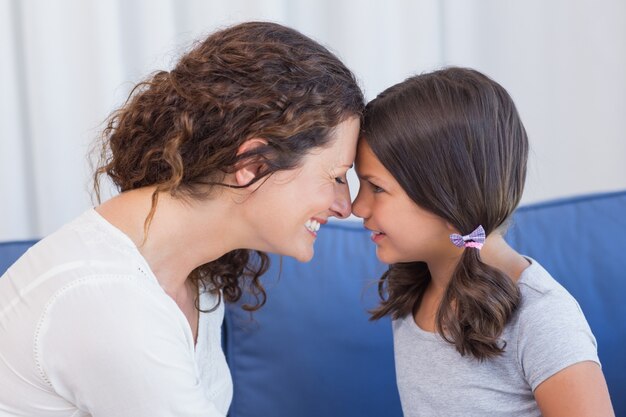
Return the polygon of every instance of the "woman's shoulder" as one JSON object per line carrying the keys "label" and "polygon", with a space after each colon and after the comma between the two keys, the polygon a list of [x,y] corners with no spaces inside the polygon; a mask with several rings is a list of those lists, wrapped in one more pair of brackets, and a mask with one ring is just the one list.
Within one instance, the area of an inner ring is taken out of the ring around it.
{"label": "woman's shoulder", "polygon": [[57,257],[62,259],[74,257],[79,258],[91,257],[116,259],[138,257],[139,253],[131,239],[104,219],[95,209],[90,208],[77,217],[37,243],[30,251],[41,253],[54,252]]}
{"label": "woman's shoulder", "polygon": [[126,275],[121,273],[97,273],[74,279],[48,296],[38,317],[35,335],[36,351],[49,351],[51,343],[69,343],[70,339],[78,343],[88,343],[84,340],[93,331],[92,343],[105,340],[110,349],[122,351],[129,348],[136,348],[164,339],[178,339],[189,349],[193,350],[193,340],[189,334],[187,321],[177,305],[163,290],[159,285],[146,285],[146,280],[137,274]]}
{"label": "woman's shoulder", "polygon": [[[7,271],[0,293],[0,300],[6,301],[7,309],[12,310],[26,304],[31,306],[29,311],[36,316],[58,304],[58,300],[63,299],[65,303],[75,303],[79,298],[90,297],[89,303],[94,307],[89,311],[95,311],[99,308],[110,309],[120,298],[116,294],[126,293],[139,294],[146,304],[163,298],[164,293],[145,261],[131,241],[123,235],[107,229],[93,209],[92,209],[67,224],[32,247],[14,264]],[[97,297],[106,292],[107,296]]]}
{"label": "woman's shoulder", "polygon": [[[169,314],[177,309],[175,303],[163,290],[158,284],[153,284],[138,273],[126,273],[122,270],[116,271],[112,270],[89,273],[76,274],[75,279],[70,280],[51,294],[45,306],[44,315],[56,315],[62,308],[71,316],[73,311],[83,311],[87,317],[101,314],[116,321],[124,316],[134,314],[148,315],[153,314]],[[122,320],[117,324],[123,324]]]}
{"label": "woman's shoulder", "polygon": [[34,333],[33,352],[41,378],[55,388],[70,389],[74,386],[76,378],[88,378],[87,374],[97,375],[103,380],[110,378],[109,382],[117,380],[114,375],[129,372],[128,379],[137,377],[136,372],[148,374],[158,368],[167,373],[173,366],[154,366],[165,360],[169,365],[186,366],[193,363],[194,342],[186,319],[173,300],[158,288],[145,285],[139,275],[107,274],[95,274],[75,280],[60,289],[50,298],[40,316]]}
{"label": "woman's shoulder", "polygon": [[58,230],[40,241],[28,250],[8,271],[18,284],[33,286],[54,282],[64,285],[71,281],[94,275],[138,275],[150,278],[149,268],[136,247],[128,237],[108,223],[92,209],[90,209]]}
{"label": "woman's shoulder", "polygon": [[32,299],[40,311],[37,319],[39,329],[60,328],[74,328],[82,326],[92,326],[101,330],[109,328],[113,333],[128,328],[138,329],[150,324],[180,327],[178,309],[174,302],[155,281],[141,271],[127,266],[102,264],[85,260],[82,265],[69,266],[64,270],[62,265],[57,276],[41,277],[41,283],[33,288]]}

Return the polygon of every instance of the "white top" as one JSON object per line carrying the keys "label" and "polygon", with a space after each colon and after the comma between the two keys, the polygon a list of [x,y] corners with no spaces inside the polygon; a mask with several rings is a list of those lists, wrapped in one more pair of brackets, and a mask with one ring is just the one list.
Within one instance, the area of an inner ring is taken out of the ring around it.
{"label": "white top", "polygon": [[[91,208],[78,218],[35,245],[0,278],[0,416],[104,416],[127,417],[192,416],[215,417],[226,415],[232,398],[232,380],[221,346],[221,328],[224,312],[223,301],[215,311],[200,314],[197,341],[195,348],[191,328],[183,312],[162,288],[132,241]],[[209,293],[201,293],[200,308],[207,310],[215,306],[218,297]]]}
{"label": "white top", "polygon": [[393,322],[396,371],[398,386],[404,417],[460,416],[464,417],[483,416],[521,417],[542,416],[533,394],[538,385],[559,371],[578,362],[591,361],[599,363],[596,341],[577,302],[536,260],[528,259],[533,263],[523,271],[518,282],[522,297],[521,304],[505,327],[500,339],[501,344],[506,343],[503,355],[482,362],[469,355],[461,356],[452,344],[447,342],[438,334],[425,331],[418,327],[411,314]]}

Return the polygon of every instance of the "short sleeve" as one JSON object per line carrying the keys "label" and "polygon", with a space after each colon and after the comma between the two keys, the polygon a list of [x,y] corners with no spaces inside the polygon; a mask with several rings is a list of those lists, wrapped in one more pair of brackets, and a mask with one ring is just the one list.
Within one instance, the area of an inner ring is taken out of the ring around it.
{"label": "short sleeve", "polygon": [[564,291],[549,291],[536,298],[524,302],[529,305],[523,307],[519,320],[518,351],[518,359],[526,379],[533,391],[544,381],[558,372],[574,364],[585,361],[592,361],[599,364],[596,341],[579,305],[573,297]]}
{"label": "short sleeve", "polygon": [[58,394],[81,410],[94,416],[139,417],[175,416],[180,417],[222,417],[203,391],[195,366],[193,346],[184,316],[177,311],[175,303],[164,295],[137,283],[138,278],[126,276],[97,276],[83,279],[60,291],[50,302],[42,318],[36,338],[35,353],[42,376]]}

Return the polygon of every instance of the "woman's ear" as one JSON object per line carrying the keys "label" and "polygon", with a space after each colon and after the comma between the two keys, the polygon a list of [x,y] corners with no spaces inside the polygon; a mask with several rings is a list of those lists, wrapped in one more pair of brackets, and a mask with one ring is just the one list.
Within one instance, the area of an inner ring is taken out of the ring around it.
{"label": "woman's ear", "polygon": [[[248,158],[245,158],[237,163],[235,172],[234,172],[237,185],[241,186],[245,186],[255,179],[264,166],[262,158],[256,156],[252,156]],[[251,138],[244,142],[238,149],[237,156],[251,152],[260,147],[266,146],[269,142],[265,139],[259,138]]]}

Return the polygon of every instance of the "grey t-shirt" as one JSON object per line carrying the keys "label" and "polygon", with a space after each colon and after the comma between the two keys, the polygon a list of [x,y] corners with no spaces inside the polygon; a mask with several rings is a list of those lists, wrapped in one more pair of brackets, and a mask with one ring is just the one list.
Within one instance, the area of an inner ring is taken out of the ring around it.
{"label": "grey t-shirt", "polygon": [[397,381],[404,417],[469,416],[541,416],[540,411],[532,393],[540,383],[564,368],[582,361],[593,361],[599,363],[596,341],[577,301],[534,260],[529,259],[532,263],[522,274],[518,282],[522,297],[522,303],[504,330],[501,339],[507,343],[504,354],[494,359],[481,362],[469,356],[461,356],[452,345],[446,342],[437,334],[422,330],[415,323],[411,315],[393,322],[394,344]]}

